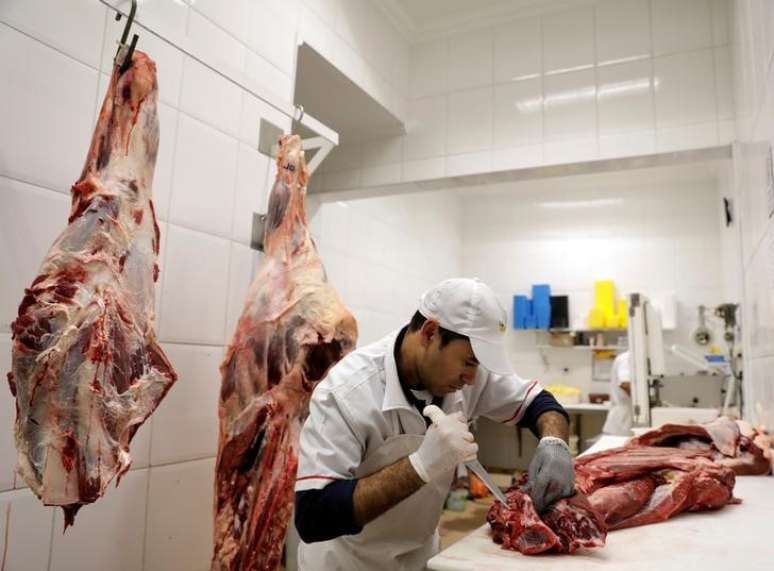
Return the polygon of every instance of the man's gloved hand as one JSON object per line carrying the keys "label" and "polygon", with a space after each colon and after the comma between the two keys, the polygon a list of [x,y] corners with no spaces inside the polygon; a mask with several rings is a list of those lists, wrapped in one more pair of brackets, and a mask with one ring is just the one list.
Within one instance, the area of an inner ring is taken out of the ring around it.
{"label": "man's gloved hand", "polygon": [[574,493],[575,475],[572,456],[567,445],[562,439],[554,437],[542,437],[528,469],[528,483],[525,491],[529,494],[538,513],[543,512],[550,504],[559,499],[570,496]]}
{"label": "man's gloved hand", "polygon": [[445,415],[433,416],[434,422],[430,425],[418,450],[409,456],[409,460],[417,473],[423,481],[427,482],[438,479],[447,474],[460,463],[475,458],[479,447],[474,441],[474,437],[469,431],[461,412]]}

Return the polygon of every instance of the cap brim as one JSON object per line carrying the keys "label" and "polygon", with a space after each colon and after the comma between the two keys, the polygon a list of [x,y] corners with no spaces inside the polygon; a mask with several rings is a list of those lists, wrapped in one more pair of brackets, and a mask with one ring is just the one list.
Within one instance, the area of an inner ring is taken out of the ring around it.
{"label": "cap brim", "polygon": [[482,366],[493,373],[504,375],[513,374],[514,372],[506,353],[504,345],[490,343],[471,337],[470,340],[474,354]]}

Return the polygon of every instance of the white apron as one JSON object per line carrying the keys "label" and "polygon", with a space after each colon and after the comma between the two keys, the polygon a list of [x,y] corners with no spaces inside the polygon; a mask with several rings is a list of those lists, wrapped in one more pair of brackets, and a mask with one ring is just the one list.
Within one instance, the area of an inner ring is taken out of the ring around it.
{"label": "white apron", "polygon": [[602,431],[606,434],[621,436],[630,436],[633,422],[633,414],[631,397],[621,387],[621,382],[631,382],[630,367],[630,355],[628,351],[617,356],[611,368],[610,381],[610,395],[611,407]]}
{"label": "white apron", "polygon": [[[359,534],[342,536],[332,540],[308,544],[301,542],[298,549],[298,567],[300,571],[358,571],[362,570],[375,571],[422,571],[428,559],[439,551],[439,539],[437,527],[446,497],[454,475],[452,469],[442,482],[427,483],[414,493],[366,525]],[[416,451],[425,435],[398,435],[387,438],[383,445],[370,454],[356,471],[355,476],[359,478],[369,475]]]}

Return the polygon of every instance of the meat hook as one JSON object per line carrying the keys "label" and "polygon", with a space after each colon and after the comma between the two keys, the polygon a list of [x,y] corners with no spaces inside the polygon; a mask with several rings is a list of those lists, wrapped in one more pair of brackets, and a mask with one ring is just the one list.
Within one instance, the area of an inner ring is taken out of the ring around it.
{"label": "meat hook", "polygon": [[[134,34],[129,47],[126,43],[130,30],[134,22],[137,6],[137,0],[131,0],[131,6],[115,58],[114,63],[120,67],[120,72],[123,73],[128,69],[131,64],[132,56],[138,40],[138,35]],[[122,16],[121,12],[117,12],[115,20],[119,22]]]}

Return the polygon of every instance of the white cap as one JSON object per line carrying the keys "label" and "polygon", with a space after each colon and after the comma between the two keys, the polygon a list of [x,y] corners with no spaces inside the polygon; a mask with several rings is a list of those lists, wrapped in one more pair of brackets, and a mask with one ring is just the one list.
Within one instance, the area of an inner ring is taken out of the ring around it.
{"label": "white cap", "polygon": [[469,337],[474,354],[480,363],[489,371],[500,374],[512,374],[513,370],[507,357],[505,343],[507,314],[490,288],[476,278],[453,278],[444,281],[423,293],[419,306],[419,311],[425,318],[438,321],[441,327],[459,334]]}

